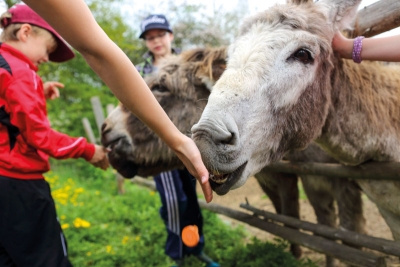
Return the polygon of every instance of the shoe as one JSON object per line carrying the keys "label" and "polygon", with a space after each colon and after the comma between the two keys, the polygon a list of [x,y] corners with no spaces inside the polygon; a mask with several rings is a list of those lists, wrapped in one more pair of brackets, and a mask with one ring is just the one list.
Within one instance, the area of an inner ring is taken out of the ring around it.
{"label": "shoe", "polygon": [[219,264],[215,262],[210,262],[212,263],[209,263],[205,266],[208,267],[220,267],[220,265]]}

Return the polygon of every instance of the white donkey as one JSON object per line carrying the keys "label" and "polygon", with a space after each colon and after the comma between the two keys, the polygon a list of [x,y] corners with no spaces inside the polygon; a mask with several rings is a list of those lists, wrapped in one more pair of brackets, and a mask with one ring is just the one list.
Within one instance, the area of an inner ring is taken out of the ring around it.
{"label": "white donkey", "polygon": [[[299,1],[276,6],[248,18],[243,24],[239,35],[229,49],[227,69],[214,86],[207,105],[200,120],[192,129],[192,136],[201,151],[205,164],[213,174],[212,180],[218,183],[217,192],[227,192],[244,184],[247,178],[257,173],[265,166],[280,159],[290,150],[302,149],[314,141],[337,160],[346,165],[357,165],[367,161],[400,161],[400,67],[370,62],[355,63],[340,58],[332,51],[331,42],[335,32],[348,26],[357,12],[357,8],[361,0],[323,0],[318,2],[298,3]],[[395,239],[400,241],[400,181],[357,180],[360,187],[377,206],[390,228]]]}

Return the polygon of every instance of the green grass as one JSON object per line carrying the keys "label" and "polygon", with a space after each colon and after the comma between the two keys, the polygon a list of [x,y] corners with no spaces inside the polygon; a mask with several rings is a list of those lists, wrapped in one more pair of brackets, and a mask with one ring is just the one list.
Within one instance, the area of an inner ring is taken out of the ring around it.
{"label": "green grass", "polygon": [[[165,227],[158,213],[161,202],[157,193],[125,181],[126,194],[118,196],[114,173],[110,170],[105,172],[94,168],[82,161],[76,160],[56,164],[52,162],[53,171],[48,173],[46,177],[51,186],[61,224],[67,239],[70,259],[75,267],[93,266],[98,267],[165,267],[170,266],[174,263],[164,253],[164,245],[166,238]],[[206,241],[205,253],[218,262],[223,266],[232,267],[305,266],[316,266],[310,260],[297,261],[287,252],[288,244],[282,241],[276,243],[262,242],[254,238],[248,243],[247,233],[243,227],[233,228],[229,227],[214,214],[203,210],[204,224],[204,233]],[[185,262],[185,267],[194,267],[203,266],[196,258],[190,257]]]}

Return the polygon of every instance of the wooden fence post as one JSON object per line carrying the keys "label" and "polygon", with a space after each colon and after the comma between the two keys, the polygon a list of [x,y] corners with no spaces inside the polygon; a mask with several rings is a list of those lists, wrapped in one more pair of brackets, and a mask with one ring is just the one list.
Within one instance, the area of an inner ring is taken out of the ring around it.
{"label": "wooden fence post", "polygon": [[90,101],[91,101],[93,111],[95,118],[96,124],[98,129],[99,137],[101,133],[101,127],[103,123],[105,118],[103,109],[101,105],[100,98],[97,96],[93,96],[95,97],[91,97]]}
{"label": "wooden fence post", "polygon": [[[116,180],[118,191],[119,194],[123,194],[125,193],[124,184],[125,178],[117,172],[116,171],[116,176],[115,174]],[[107,104],[106,109],[107,115],[109,115],[115,108],[116,107],[112,104]]]}
{"label": "wooden fence post", "polygon": [[[87,136],[90,142],[94,144],[98,144],[100,143],[101,135],[101,129],[102,125],[104,122],[105,118],[103,109],[101,103],[99,96],[95,96],[90,99],[92,105],[92,109],[94,113],[96,124],[98,131],[98,138],[96,138],[89,121],[86,117],[82,119],[83,126],[85,130]],[[115,176],[116,178],[118,194],[124,194],[125,192],[123,185],[125,179],[117,172],[116,172]],[[108,104],[107,107],[107,114],[108,114],[114,109],[114,105],[112,104]]]}
{"label": "wooden fence post", "polygon": [[88,138],[90,143],[96,144],[97,142],[97,141],[94,134],[89,121],[88,118],[84,117],[83,119],[82,117],[82,121],[84,128],[84,129]]}

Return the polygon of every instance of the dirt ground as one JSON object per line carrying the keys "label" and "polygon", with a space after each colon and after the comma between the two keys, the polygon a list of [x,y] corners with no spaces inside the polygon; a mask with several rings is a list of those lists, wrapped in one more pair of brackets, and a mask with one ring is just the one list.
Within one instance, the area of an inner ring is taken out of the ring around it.
{"label": "dirt ground", "polygon": [[[275,211],[271,202],[265,195],[254,178],[250,178],[244,186],[228,193],[227,195],[223,196],[214,195],[213,203],[223,205],[232,208],[240,210],[245,212],[245,210],[239,207],[240,203],[245,203],[245,198],[247,198],[250,205],[260,209],[275,212]],[[366,229],[368,234],[372,236],[393,240],[389,229],[376,207],[365,195],[364,197],[364,215],[366,219]],[[232,226],[243,224],[250,234],[256,236],[260,239],[273,241],[274,236],[266,232],[231,219],[222,215],[218,215],[225,221]],[[307,199],[302,199],[300,203],[300,209],[301,219],[307,221],[315,223],[316,218],[313,210]],[[325,259],[324,255],[313,251],[303,247],[303,256],[317,262],[318,266],[325,266]],[[394,257],[386,257],[387,267],[400,267],[400,262],[398,258]],[[342,267],[347,266],[344,264],[339,262],[338,267]],[[201,190],[199,190],[199,194],[201,194]]]}

